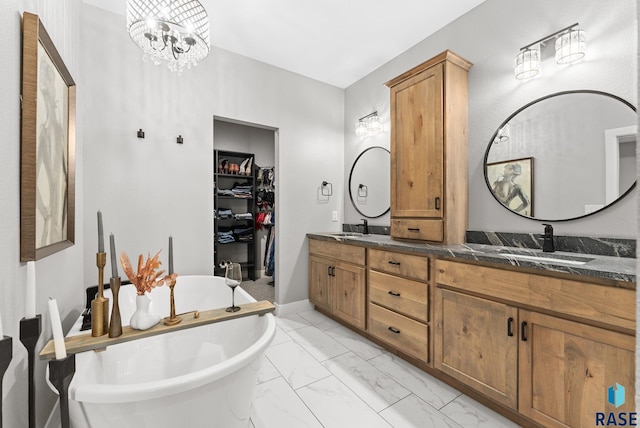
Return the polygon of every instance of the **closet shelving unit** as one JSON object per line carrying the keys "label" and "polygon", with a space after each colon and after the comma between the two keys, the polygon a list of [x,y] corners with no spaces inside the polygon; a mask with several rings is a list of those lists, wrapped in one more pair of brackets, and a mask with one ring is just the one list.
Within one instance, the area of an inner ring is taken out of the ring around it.
{"label": "closet shelving unit", "polygon": [[[214,150],[214,271],[214,275],[224,276],[226,270],[220,267],[220,263],[224,260],[230,260],[234,262],[239,262],[228,255],[233,247],[233,254],[238,255],[237,246],[245,246],[246,259],[239,261],[247,278],[252,280],[256,280],[255,231],[256,205],[255,201],[256,191],[256,173],[255,158],[254,154],[221,150]],[[221,230],[230,229],[251,229],[251,240],[240,240],[234,232],[235,241],[224,243],[219,242]],[[233,164],[240,165],[246,158],[252,158],[251,165],[248,175],[243,175],[238,172],[220,170],[221,160],[226,159],[229,165]],[[251,186],[249,197],[241,197],[219,194],[219,190],[230,190],[237,186]],[[233,215],[250,213],[252,218],[220,218],[218,213],[221,208],[231,209]]]}

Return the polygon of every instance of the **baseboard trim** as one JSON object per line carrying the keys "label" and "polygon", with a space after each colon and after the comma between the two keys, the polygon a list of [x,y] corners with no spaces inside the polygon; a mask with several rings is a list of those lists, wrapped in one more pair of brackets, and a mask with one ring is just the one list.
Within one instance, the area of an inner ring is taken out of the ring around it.
{"label": "baseboard trim", "polygon": [[314,306],[308,299],[298,301],[286,304],[282,304],[274,303],[276,316],[283,317],[291,314],[313,310]]}

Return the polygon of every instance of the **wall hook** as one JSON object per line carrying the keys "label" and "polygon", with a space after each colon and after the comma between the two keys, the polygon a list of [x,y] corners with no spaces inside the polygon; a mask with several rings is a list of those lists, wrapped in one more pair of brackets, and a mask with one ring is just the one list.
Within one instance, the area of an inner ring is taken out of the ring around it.
{"label": "wall hook", "polygon": [[321,185],[321,194],[324,196],[332,196],[333,193],[332,188],[332,183],[326,182],[328,181],[323,181]]}
{"label": "wall hook", "polygon": [[183,144],[183,139],[181,135],[179,135],[176,140],[176,143],[179,144]]}
{"label": "wall hook", "polygon": [[140,138],[145,138],[145,132],[141,129],[140,128],[137,132],[137,137]]}

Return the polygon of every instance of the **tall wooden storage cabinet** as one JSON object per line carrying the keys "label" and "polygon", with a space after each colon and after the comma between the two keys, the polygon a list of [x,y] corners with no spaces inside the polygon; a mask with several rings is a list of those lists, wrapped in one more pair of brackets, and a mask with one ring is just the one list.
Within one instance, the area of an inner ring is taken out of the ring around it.
{"label": "tall wooden storage cabinet", "polygon": [[464,242],[468,221],[467,146],[468,115],[467,76],[472,64],[448,50],[385,83],[390,88],[391,104],[391,237],[396,238],[429,241],[451,244]]}

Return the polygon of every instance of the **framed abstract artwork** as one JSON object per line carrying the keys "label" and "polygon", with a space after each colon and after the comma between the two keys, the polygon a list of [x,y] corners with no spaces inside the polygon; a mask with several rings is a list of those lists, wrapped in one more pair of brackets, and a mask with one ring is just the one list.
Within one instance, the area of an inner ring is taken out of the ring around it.
{"label": "framed abstract artwork", "polygon": [[68,70],[38,16],[24,12],[23,19],[22,108],[21,127],[20,251],[20,261],[38,260],[73,245],[75,238],[75,128],[76,86]]}
{"label": "framed abstract artwork", "polygon": [[510,209],[515,212],[524,216],[530,217],[534,215],[533,206],[534,201],[533,196],[533,157],[522,158],[492,163],[488,163],[486,167],[487,179],[491,186],[490,188],[495,198]]}

